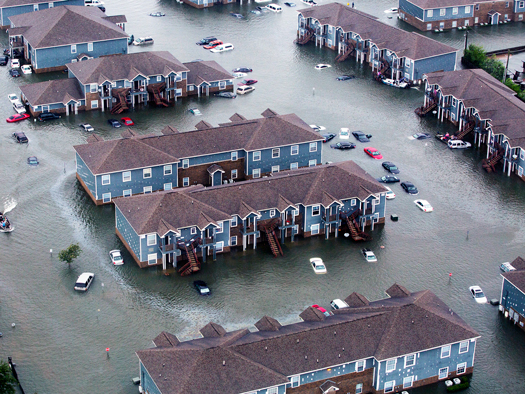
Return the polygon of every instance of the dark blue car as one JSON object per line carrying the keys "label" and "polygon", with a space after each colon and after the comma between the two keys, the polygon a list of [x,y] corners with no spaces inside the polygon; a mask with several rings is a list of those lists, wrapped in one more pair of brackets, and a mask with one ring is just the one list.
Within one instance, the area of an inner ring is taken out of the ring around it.
{"label": "dark blue car", "polygon": [[118,120],[114,119],[108,119],[108,122],[112,127],[117,128],[121,127],[121,123]]}

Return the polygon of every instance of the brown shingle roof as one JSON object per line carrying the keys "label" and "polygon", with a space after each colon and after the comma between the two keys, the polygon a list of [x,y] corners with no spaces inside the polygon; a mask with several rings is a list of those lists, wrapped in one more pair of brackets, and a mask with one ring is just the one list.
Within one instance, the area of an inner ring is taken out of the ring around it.
{"label": "brown shingle roof", "polygon": [[[31,44],[32,48],[42,48],[73,44],[99,41],[122,38],[127,38],[128,36],[123,30],[114,23],[106,19],[106,15],[97,7],[71,6],[60,6],[47,9],[9,17],[9,19],[15,27],[29,27],[24,33],[24,39]],[[10,31],[10,36],[15,33]]]}
{"label": "brown shingle roof", "polygon": [[369,300],[364,296],[356,292],[354,292],[344,300],[349,306],[353,308],[358,307],[369,305]]}
{"label": "brown shingle roof", "polygon": [[57,103],[61,103],[65,105],[72,100],[79,102],[84,97],[77,81],[73,79],[68,78],[66,79],[59,79],[24,85],[20,87],[21,91],[32,107]]}
{"label": "brown shingle roof", "polygon": [[200,332],[203,336],[205,338],[211,338],[222,337],[226,334],[226,330],[220,325],[212,322],[210,322],[200,330]]}
{"label": "brown shingle roof", "polygon": [[259,321],[255,323],[255,327],[260,331],[278,331],[282,326],[277,320],[271,317],[267,316],[263,316]]}
{"label": "brown shingle roof", "polygon": [[180,342],[176,336],[167,332],[163,331],[156,337],[153,341],[156,347],[170,347],[177,346]]}
{"label": "brown shingle roof", "polygon": [[324,320],[326,316],[320,311],[316,308],[310,306],[302,312],[299,316],[304,321],[322,321]]}
{"label": "brown shingle roof", "polygon": [[517,270],[525,270],[525,260],[519,256],[510,264]]}
{"label": "brown shingle roof", "polygon": [[407,57],[413,60],[417,60],[449,53],[456,53],[457,49],[414,32],[408,32],[381,22],[375,17],[339,3],[330,3],[298,11],[306,18],[313,18],[319,20],[320,23],[342,28],[344,32],[354,32],[359,34],[362,39],[369,40],[376,44],[379,49],[387,49],[396,53],[398,57]]}
{"label": "brown shingle roof", "polygon": [[400,297],[406,297],[410,295],[410,292],[403,286],[396,283],[386,290],[386,294],[393,298]]}
{"label": "brown shingle roof", "polygon": [[[183,64],[189,71],[187,76],[187,80],[188,84],[193,84],[198,85],[204,81],[209,83],[217,81],[230,80],[233,78],[230,73],[215,61],[196,61],[192,62],[188,62]],[[198,77],[199,81],[196,81]]]}
{"label": "brown shingle roof", "polygon": [[105,56],[74,63],[70,63],[66,65],[68,68],[82,84],[87,84],[94,83],[101,84],[106,81],[126,80],[130,81],[139,75],[146,77],[161,75],[166,76],[171,73],[179,73],[188,69],[170,53],[166,51],[152,51],[150,52],[143,52]]}

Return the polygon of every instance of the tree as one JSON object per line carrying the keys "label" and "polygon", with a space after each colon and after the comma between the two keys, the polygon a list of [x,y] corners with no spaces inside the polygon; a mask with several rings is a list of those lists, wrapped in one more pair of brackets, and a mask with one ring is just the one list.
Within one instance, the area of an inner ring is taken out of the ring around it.
{"label": "tree", "polygon": [[505,68],[504,63],[500,61],[494,56],[486,59],[483,69],[488,73],[492,75],[495,78],[501,82],[505,72]]}
{"label": "tree", "polygon": [[4,361],[0,361],[0,394],[15,394],[15,386],[17,382],[13,375],[12,376],[11,370],[8,364]]}
{"label": "tree", "polygon": [[63,250],[60,251],[58,256],[59,260],[64,262],[70,266],[74,259],[78,258],[80,254],[82,251],[78,243],[76,244],[72,244],[67,248]]}
{"label": "tree", "polygon": [[486,60],[486,53],[483,47],[472,44],[470,44],[468,48],[464,52],[464,59],[469,62],[475,67],[479,68],[483,68]]}

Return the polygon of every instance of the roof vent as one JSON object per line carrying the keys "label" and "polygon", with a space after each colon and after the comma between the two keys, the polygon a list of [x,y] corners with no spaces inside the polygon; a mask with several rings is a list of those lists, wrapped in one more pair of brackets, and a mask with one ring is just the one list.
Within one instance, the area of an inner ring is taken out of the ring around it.
{"label": "roof vent", "polygon": [[223,366],[225,366],[226,362],[225,364],[225,360],[223,360]]}
{"label": "roof vent", "polygon": [[319,360],[317,358],[316,362],[319,363]]}
{"label": "roof vent", "polygon": [[341,354],[338,354],[338,358],[342,357],[341,356]]}
{"label": "roof vent", "polygon": [[412,324],[414,324],[414,320],[412,320]]}
{"label": "roof vent", "polygon": [[342,351],[345,351],[345,348],[343,346]]}
{"label": "roof vent", "polygon": [[267,345],[265,348],[266,352],[268,349]]}
{"label": "roof vent", "polygon": [[336,331],[334,331],[334,335],[336,335]]}

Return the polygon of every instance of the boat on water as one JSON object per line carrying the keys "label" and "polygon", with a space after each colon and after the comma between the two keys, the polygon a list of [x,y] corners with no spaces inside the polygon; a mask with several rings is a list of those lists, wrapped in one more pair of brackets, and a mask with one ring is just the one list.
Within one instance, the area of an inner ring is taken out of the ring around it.
{"label": "boat on water", "polygon": [[1,212],[0,213],[0,232],[7,233],[7,232],[11,232],[14,230],[14,226],[11,223],[6,216],[6,215]]}
{"label": "boat on water", "polygon": [[409,87],[409,83],[403,80],[395,80],[387,78],[383,78],[382,81],[386,85],[398,88],[404,89]]}
{"label": "boat on water", "polygon": [[166,15],[165,13],[161,12],[156,12],[148,14],[153,17],[162,17]]}

